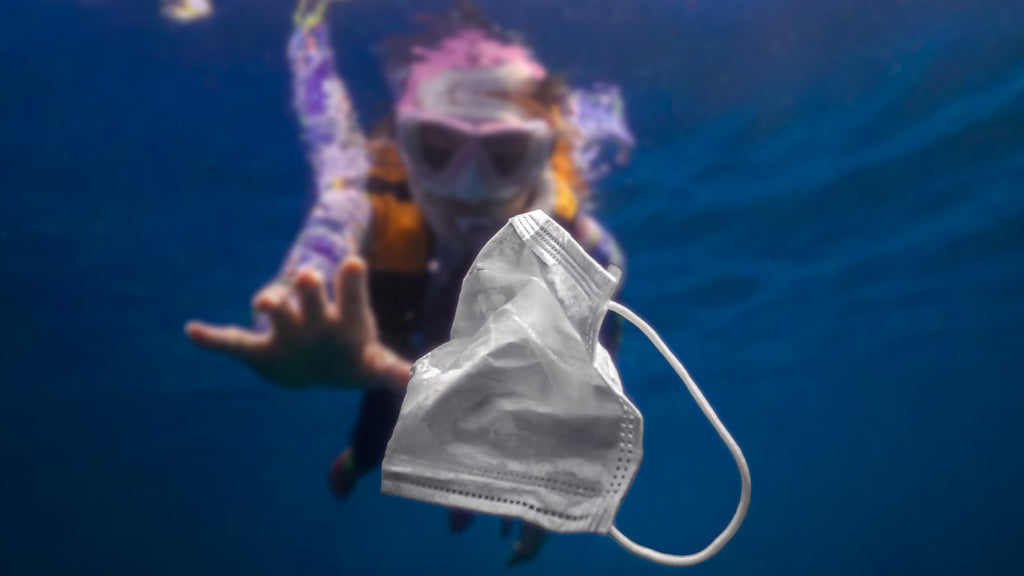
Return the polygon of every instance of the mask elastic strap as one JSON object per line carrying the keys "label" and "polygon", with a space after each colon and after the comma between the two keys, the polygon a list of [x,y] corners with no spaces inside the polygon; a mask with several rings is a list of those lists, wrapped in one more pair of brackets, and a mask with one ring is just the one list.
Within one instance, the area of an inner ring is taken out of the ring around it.
{"label": "mask elastic strap", "polygon": [[661,564],[673,566],[686,566],[698,564],[712,557],[728,542],[737,531],[745,516],[750,502],[751,482],[748,465],[737,443],[729,433],[705,397],[684,366],[673,354],[651,326],[629,309],[616,302],[610,301],[606,308],[620,315],[641,330],[651,341],[685,383],[691,395],[730,451],[735,460],[741,476],[741,497],[734,516],[723,532],[704,549],[692,555],[675,555],[659,552],[637,544],[626,537],[613,525],[609,533],[616,542],[631,553]]}

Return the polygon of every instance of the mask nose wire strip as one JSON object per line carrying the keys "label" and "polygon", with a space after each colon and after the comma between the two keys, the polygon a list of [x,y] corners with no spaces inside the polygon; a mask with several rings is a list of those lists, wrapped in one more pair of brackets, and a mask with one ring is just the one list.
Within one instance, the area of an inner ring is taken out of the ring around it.
{"label": "mask nose wire strip", "polygon": [[749,507],[751,487],[751,480],[748,465],[739,447],[684,366],[673,354],[651,326],[629,309],[616,302],[610,301],[606,308],[620,315],[633,324],[645,334],[683,380],[692,396],[733,456],[741,476],[741,497],[733,518],[721,534],[714,539],[706,548],[694,554],[682,556],[663,553],[637,544],[626,537],[613,525],[609,533],[616,542],[631,553],[661,564],[672,566],[688,566],[700,563],[714,556],[734,535],[743,521]]}

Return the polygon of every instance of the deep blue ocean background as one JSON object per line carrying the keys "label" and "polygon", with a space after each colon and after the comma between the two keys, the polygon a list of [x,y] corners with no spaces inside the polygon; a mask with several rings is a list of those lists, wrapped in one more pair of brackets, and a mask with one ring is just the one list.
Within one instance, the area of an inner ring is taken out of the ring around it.
{"label": "deep blue ocean background", "polygon": [[[1024,318],[1024,2],[1012,0],[484,0],[491,18],[525,34],[548,66],[578,85],[610,80],[623,86],[638,145],[631,164],[604,182],[596,209],[631,257],[624,301],[652,322],[689,368],[746,453],[754,479],[747,523],[717,557],[695,568],[674,569],[648,564],[597,535],[555,535],[534,562],[513,569],[518,574],[1022,574],[1022,481]],[[245,323],[251,293],[274,273],[308,206],[309,176],[290,106],[285,51],[291,1],[219,0],[216,18],[185,28],[161,20],[155,0],[3,0],[0,17],[0,575],[499,574],[512,542],[498,539],[498,520],[480,517],[465,535],[448,535],[444,510],[379,494],[379,474],[366,478],[348,501],[335,500],[326,486],[326,466],[347,442],[359,395],[337,390],[286,392],[261,381],[237,362],[195,349],[180,331],[188,318]],[[640,543],[679,554],[699,550],[724,527],[735,507],[740,485],[732,460],[673,373],[638,332],[627,331],[621,366],[626,388],[646,417],[645,460],[617,519],[621,530]],[[387,112],[390,100],[372,48],[390,33],[410,30],[416,12],[448,6],[438,0],[362,0],[334,7],[331,18],[338,60],[367,125]]]}

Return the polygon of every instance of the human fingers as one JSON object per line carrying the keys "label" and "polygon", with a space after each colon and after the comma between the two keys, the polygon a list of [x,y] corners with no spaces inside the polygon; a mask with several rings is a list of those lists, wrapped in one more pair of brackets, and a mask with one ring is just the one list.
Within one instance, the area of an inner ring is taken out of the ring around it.
{"label": "human fingers", "polygon": [[262,288],[253,296],[251,304],[255,309],[256,303],[262,298],[270,298],[276,301],[277,300],[286,297],[289,292],[289,288],[288,285],[282,282],[274,282]]}
{"label": "human fingers", "polygon": [[197,321],[189,321],[185,326],[185,332],[188,338],[195,344],[200,347],[246,359],[254,358],[267,344],[267,335],[253,332],[237,326],[218,326]]}
{"label": "human fingers", "polygon": [[349,257],[343,263],[339,271],[337,300],[339,304],[343,323],[350,325],[364,321],[367,314],[371,314],[366,264],[364,260],[358,257]]}
{"label": "human fingers", "polygon": [[307,323],[316,324],[322,323],[327,313],[328,304],[326,290],[321,276],[317,271],[310,269],[304,269],[299,272],[296,278],[296,291],[298,295],[303,318]]}
{"label": "human fingers", "polygon": [[294,331],[298,322],[298,315],[292,302],[291,294],[286,290],[266,290],[257,296],[254,304],[257,311],[267,314],[271,321],[274,330],[278,335]]}

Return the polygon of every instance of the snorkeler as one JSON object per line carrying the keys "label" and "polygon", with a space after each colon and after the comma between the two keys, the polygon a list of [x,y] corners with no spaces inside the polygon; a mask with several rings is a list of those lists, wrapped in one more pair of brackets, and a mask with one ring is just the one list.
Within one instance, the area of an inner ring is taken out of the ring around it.
{"label": "snorkeler", "polygon": [[[413,361],[448,340],[463,277],[483,244],[513,216],[539,209],[561,223],[600,265],[626,267],[617,243],[584,208],[589,177],[600,173],[598,147],[608,140],[626,149],[633,141],[622,119],[621,101],[616,89],[605,87],[594,93],[570,92],[536,60],[525,46],[486,22],[477,11],[462,3],[429,34],[390,45],[385,66],[398,100],[392,119],[368,139],[360,130],[345,85],[337,75],[324,16],[330,0],[300,1],[295,14],[295,29],[288,43],[293,99],[315,178],[316,202],[274,281],[259,291],[252,302],[257,317],[253,329],[189,322],[185,332],[195,344],[240,358],[261,376],[289,388],[323,383],[365,391],[350,443],[330,466],[330,486],[339,497],[349,495],[359,478],[379,466],[399,414]],[[510,564],[533,557],[543,543],[545,532],[525,523]],[[620,324],[608,320],[601,329],[601,342],[613,355],[617,354]],[[466,529],[473,515],[452,510],[448,522],[453,533]]]}

